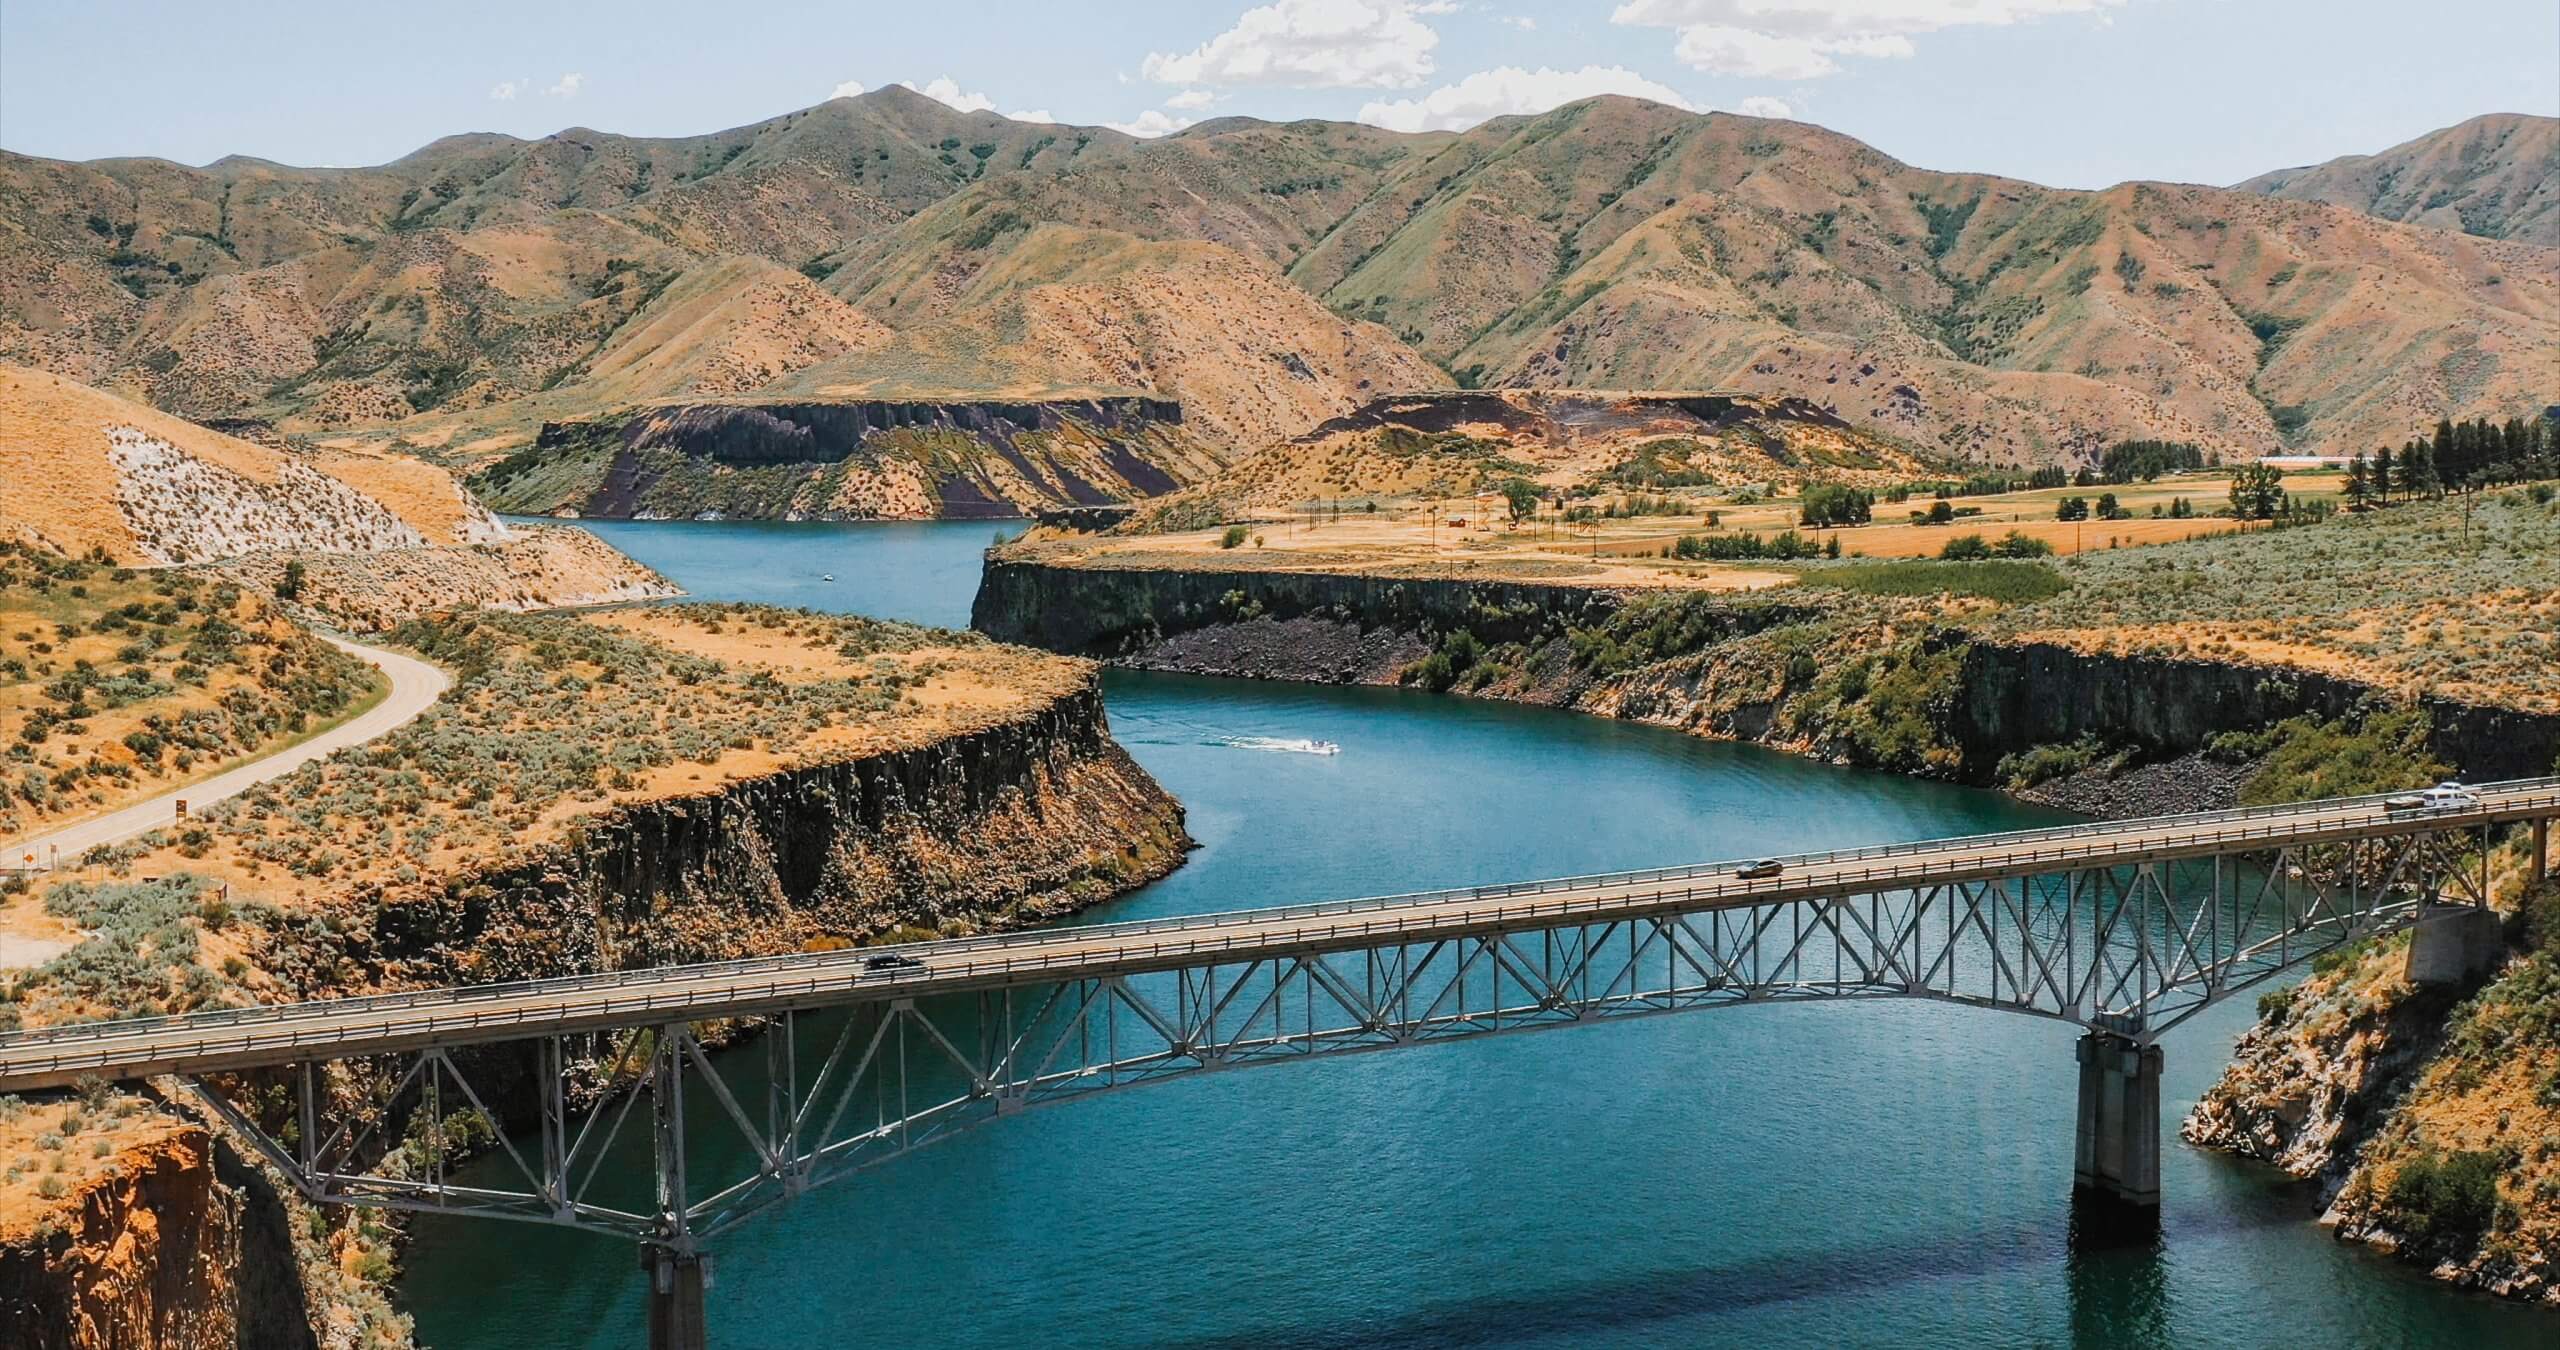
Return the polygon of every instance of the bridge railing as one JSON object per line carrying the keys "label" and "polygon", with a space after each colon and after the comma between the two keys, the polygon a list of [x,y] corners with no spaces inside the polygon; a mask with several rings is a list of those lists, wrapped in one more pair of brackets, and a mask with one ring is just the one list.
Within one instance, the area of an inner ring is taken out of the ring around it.
{"label": "bridge railing", "polygon": [[[1468,927],[1547,926],[1623,904],[1625,900],[1577,893],[1713,877],[1712,883],[1632,898],[1684,906],[1752,896],[1769,888],[1732,876],[1729,862],[1120,923],[602,973],[64,1026],[0,1035],[0,1054],[61,1042],[85,1049],[38,1060],[9,1055],[19,1072],[55,1072],[91,1061],[113,1046],[249,1023],[268,1028],[433,1008],[452,1015],[398,1020],[402,1035],[523,1024],[530,1019],[525,1009],[465,1009],[472,1004],[536,1002],[648,984],[673,987],[578,1003],[582,1018],[696,1008],[712,993],[727,1003],[752,1003],[839,992],[849,966],[886,997],[902,986],[1056,972],[1118,961],[1215,954],[1270,943],[1269,937],[1221,931],[1305,919],[1405,911],[1286,935],[1292,940],[1333,946],[1348,938],[1384,938],[1447,927],[1451,919],[1433,906],[1522,895],[1563,896],[1463,915]],[[2181,848],[2289,838],[2301,831],[2259,824],[2279,818],[2325,819],[2386,801],[2392,793],[2303,804],[1865,847],[1788,856],[1791,870],[1962,850],[1964,871],[2017,871],[2035,864],[2104,858],[2100,843],[2112,836],[2138,835],[2148,847]],[[2497,799],[2478,808],[2407,817],[2412,830],[2466,826],[2518,811],[2560,810],[2560,779],[2527,779],[2475,788]],[[1821,873],[1818,890],[1890,889],[1913,880],[1905,868]],[[191,1052],[204,1055],[305,1043],[297,1030],[283,1037],[187,1038]],[[976,959],[979,954],[1053,945],[1067,939],[1118,941],[1104,957],[1077,951]],[[929,952],[935,960],[923,965],[864,971],[861,964],[884,953]],[[315,1046],[359,1038],[360,1028],[311,1038]],[[1174,932],[1190,936],[1138,946],[1134,939]],[[2192,827],[2164,836],[2161,826]],[[2077,847],[2043,847],[2068,838]],[[1772,903],[1804,895],[1771,895]]]}

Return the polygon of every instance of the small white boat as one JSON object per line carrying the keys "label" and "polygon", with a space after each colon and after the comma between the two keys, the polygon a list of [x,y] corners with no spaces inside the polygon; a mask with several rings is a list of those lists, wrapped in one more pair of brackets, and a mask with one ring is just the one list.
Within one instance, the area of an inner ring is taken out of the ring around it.
{"label": "small white boat", "polygon": [[831,583],[837,580],[833,574],[823,574],[822,581]]}
{"label": "small white boat", "polygon": [[1341,746],[1333,741],[1302,738],[1283,738],[1256,736],[1222,736],[1216,742],[1235,749],[1330,756],[1341,753]]}

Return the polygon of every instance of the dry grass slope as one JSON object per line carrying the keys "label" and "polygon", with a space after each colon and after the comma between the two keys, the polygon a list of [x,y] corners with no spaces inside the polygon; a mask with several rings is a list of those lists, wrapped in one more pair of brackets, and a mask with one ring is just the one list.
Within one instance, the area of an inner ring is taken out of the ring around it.
{"label": "dry grass slope", "polygon": [[2445,414],[2505,419],[2543,401],[2560,349],[2548,119],[2484,118],[2360,164],[2273,175],[2241,191],[2135,183],[2095,194],[1912,167],[1814,127],[1605,98],[1457,132],[1409,136],[1341,124],[1223,119],[1159,141],[955,111],[896,87],[711,135],[655,140],[573,129],[539,141],[457,136],[371,170],[304,170],[233,159],[199,170],[146,160],[71,164],[0,155],[0,354],[197,416],[251,414],[293,431],[407,444],[467,461],[518,447],[537,425],[651,397],[827,388],[937,396],[1143,389],[1175,398],[1241,452],[1382,394],[1446,384],[1727,389],[1817,399],[1864,430],[2004,465],[2086,458],[2118,438],[2176,436],[2230,454],[2395,442]]}

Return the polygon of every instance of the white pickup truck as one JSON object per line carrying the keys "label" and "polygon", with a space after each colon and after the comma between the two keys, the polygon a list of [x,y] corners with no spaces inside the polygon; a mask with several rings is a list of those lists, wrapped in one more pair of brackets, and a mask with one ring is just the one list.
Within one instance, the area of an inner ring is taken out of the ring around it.
{"label": "white pickup truck", "polygon": [[2386,809],[2393,813],[2468,809],[2479,806],[2482,801],[2475,792],[2459,782],[2449,781],[2420,791],[2392,796],[2386,800]]}

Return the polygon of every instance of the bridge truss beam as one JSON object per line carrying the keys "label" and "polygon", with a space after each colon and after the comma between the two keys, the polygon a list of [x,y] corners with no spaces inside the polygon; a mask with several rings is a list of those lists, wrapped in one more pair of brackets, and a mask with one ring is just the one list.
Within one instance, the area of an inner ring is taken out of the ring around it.
{"label": "bridge truss beam", "polygon": [[[1430,942],[1321,948],[1151,973],[1037,981],[977,993],[881,998],[835,1009],[708,1025],[682,1022],[447,1047],[285,1072],[294,1109],[282,1119],[255,1119],[213,1086],[203,1094],[314,1202],[559,1224],[641,1242],[661,1295],[674,1286],[678,1321],[687,1280],[698,1316],[702,1244],[781,1199],[867,1169],[1004,1115],[1106,1092],[1226,1069],[1727,1006],[1892,997],[1927,999],[2073,1022],[2152,1067],[2151,1119],[2122,1158],[2081,1167],[2083,1179],[2139,1202],[2157,1202],[2156,1038],[2209,1006],[2316,955],[2412,923],[2427,905],[2486,905],[2487,827],[2115,867],[2063,868],[1991,880],[1494,931]],[[714,1055],[710,1046],[748,1035],[759,1043]]]}

